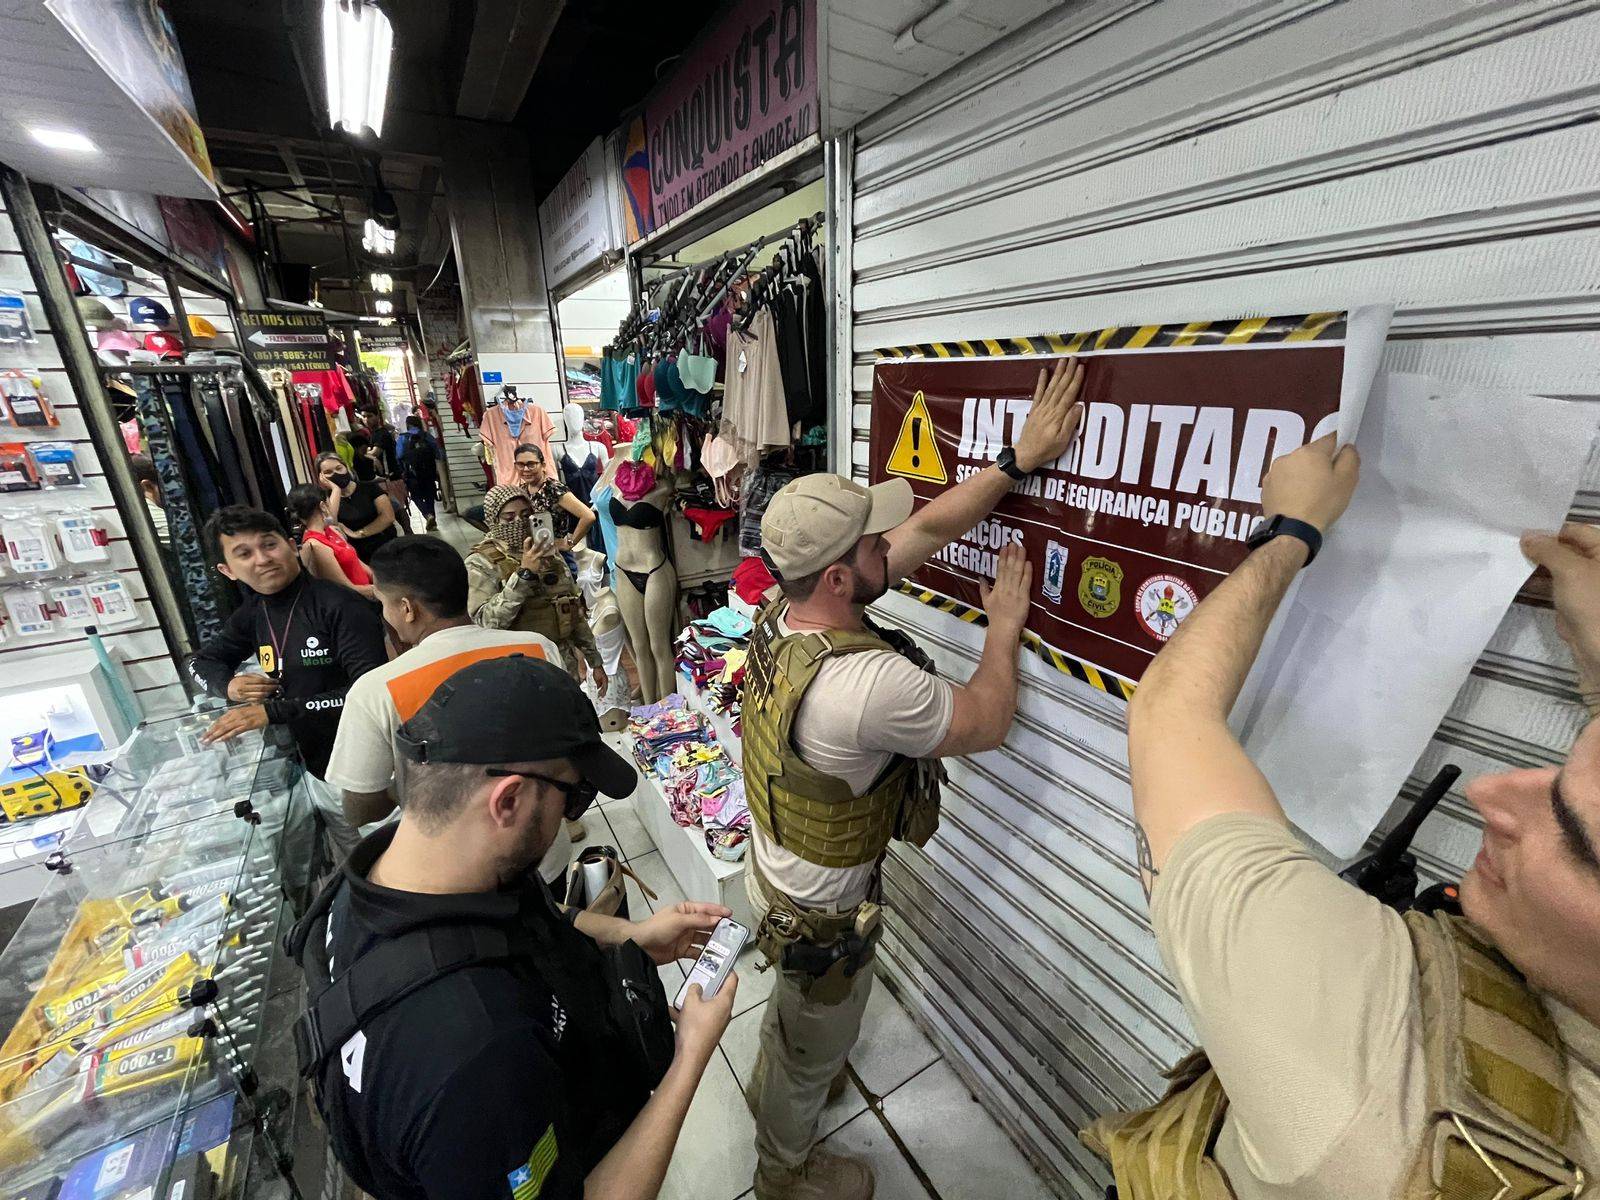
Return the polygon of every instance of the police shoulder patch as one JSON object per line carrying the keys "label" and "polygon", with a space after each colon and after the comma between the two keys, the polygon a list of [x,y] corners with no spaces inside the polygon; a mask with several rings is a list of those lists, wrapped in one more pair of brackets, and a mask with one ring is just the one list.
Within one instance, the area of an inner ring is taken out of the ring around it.
{"label": "police shoulder patch", "polygon": [[543,1185],[558,1157],[557,1143],[554,1129],[552,1125],[547,1128],[530,1153],[527,1163],[516,1168],[507,1175],[513,1200],[534,1200],[541,1195]]}

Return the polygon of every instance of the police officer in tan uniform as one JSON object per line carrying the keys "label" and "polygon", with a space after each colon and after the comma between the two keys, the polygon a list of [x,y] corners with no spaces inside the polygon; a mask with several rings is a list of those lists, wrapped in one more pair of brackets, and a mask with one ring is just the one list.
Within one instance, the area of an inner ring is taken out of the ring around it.
{"label": "police officer in tan uniform", "polygon": [[[1101,1118],[1083,1138],[1111,1160],[1121,1200],[1320,1200],[1324,1198],[1492,1200],[1576,1197],[1600,1170],[1600,726],[1588,725],[1563,766],[1481,776],[1464,789],[1484,824],[1483,848],[1459,887],[1464,916],[1399,914],[1339,879],[1297,840],[1271,788],[1233,736],[1226,720],[1279,603],[1348,504],[1359,470],[1353,448],[1334,454],[1331,437],[1277,460],[1263,486],[1264,520],[1247,559],[1196,608],[1146,672],[1128,713],[1138,859],[1158,944],[1205,1050],[1182,1064],[1167,1098],[1150,1110]],[[1528,536],[1523,549],[1553,574],[1559,629],[1575,651],[1585,699],[1600,699],[1600,530],[1568,526],[1559,536]]]}
{"label": "police officer in tan uniform", "polygon": [[902,479],[866,488],[838,475],[812,475],[792,482],[773,498],[762,521],[763,554],[781,582],[784,598],[761,614],[752,637],[743,704],[743,764],[753,825],[747,883],[758,918],[757,943],[778,974],[761,1029],[759,1055],[748,1097],[757,1117],[757,1200],[864,1200],[872,1195],[873,1175],[866,1163],[813,1148],[819,1114],[842,1077],[870,993],[878,919],[878,868],[890,838],[925,843],[937,822],[939,758],[995,748],[1003,741],[1015,711],[1017,645],[1030,600],[1031,572],[1019,545],[999,554],[994,586],[984,598],[989,624],[982,660],[965,687],[942,681],[905,635],[879,628],[865,618],[866,606],[990,513],[1012,485],[1064,452],[1078,424],[1082,366],[1063,359],[1051,376],[1041,370],[1034,400],[1016,444],[1002,451],[999,462],[941,495],[913,516],[911,487]]}

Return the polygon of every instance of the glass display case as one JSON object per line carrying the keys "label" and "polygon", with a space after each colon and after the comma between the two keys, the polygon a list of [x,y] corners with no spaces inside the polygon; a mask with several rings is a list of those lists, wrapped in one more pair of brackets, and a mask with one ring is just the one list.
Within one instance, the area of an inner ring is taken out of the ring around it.
{"label": "glass display case", "polygon": [[301,1109],[289,1026],[298,1008],[301,974],[281,953],[281,936],[304,907],[321,843],[298,761],[255,733],[213,748],[198,741],[215,714],[192,714],[143,726],[110,762],[87,768],[95,791],[48,864],[53,874],[0,960],[0,1200],[163,1200],[302,1195],[290,1169]]}

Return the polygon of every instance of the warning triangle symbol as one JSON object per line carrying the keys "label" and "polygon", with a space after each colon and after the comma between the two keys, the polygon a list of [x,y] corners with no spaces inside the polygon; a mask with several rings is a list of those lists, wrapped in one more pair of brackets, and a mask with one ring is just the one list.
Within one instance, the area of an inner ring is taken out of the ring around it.
{"label": "warning triangle symbol", "polygon": [[948,477],[938,448],[933,425],[923,392],[918,390],[905,417],[885,468],[887,473],[941,485],[948,483]]}

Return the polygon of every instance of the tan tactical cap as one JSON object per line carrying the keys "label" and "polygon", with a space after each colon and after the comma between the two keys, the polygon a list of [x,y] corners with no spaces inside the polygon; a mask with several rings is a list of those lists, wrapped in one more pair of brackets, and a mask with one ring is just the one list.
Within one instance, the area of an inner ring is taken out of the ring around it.
{"label": "tan tactical cap", "polygon": [[840,475],[821,473],[801,477],[787,484],[771,500],[761,522],[763,547],[780,576],[794,580],[820,570],[846,555],[863,536],[890,531],[910,517],[915,500],[909,481],[899,478],[867,488]]}

